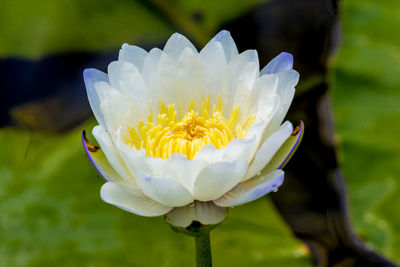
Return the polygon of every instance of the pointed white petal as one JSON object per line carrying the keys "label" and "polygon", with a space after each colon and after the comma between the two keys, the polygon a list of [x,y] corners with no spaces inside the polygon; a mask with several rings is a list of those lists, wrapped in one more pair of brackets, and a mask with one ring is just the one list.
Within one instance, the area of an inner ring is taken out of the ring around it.
{"label": "pointed white petal", "polygon": [[252,103],[258,103],[258,102],[261,97],[267,99],[271,98],[272,96],[277,94],[278,84],[279,84],[279,80],[277,75],[264,75],[260,77],[256,80],[256,81],[253,88],[252,88],[250,97]]}
{"label": "pointed white petal", "polygon": [[83,73],[84,80],[87,92],[89,103],[96,119],[101,126],[105,127],[107,127],[106,126],[103,115],[100,109],[100,101],[95,87],[96,83],[100,82],[104,82],[108,83],[108,75],[98,70],[90,68],[91,69],[85,69]]}
{"label": "pointed white petal", "polygon": [[110,83],[113,87],[119,90],[123,96],[142,101],[147,101],[148,95],[148,91],[145,84],[142,76],[136,66],[128,62],[120,61],[115,61],[110,63],[108,67],[108,71]]}
{"label": "pointed white petal", "polygon": [[264,176],[254,178],[242,183],[241,183],[221,197],[213,202],[217,205],[223,207],[230,207],[244,204],[250,202],[259,198],[267,194],[272,191],[275,191],[283,182],[284,176],[284,172],[281,170],[276,170]]}
{"label": "pointed white petal", "polygon": [[177,207],[186,205],[192,202],[193,200],[191,193],[182,185],[178,182],[174,180],[166,178],[161,178],[153,177],[146,173],[142,172],[135,173],[135,177],[137,185],[141,188],[146,195],[160,203],[166,206],[173,207]]}
{"label": "pointed white petal", "polygon": [[148,53],[143,49],[139,47],[134,45],[130,45],[125,43],[126,44],[123,44],[121,50],[120,48],[118,60],[121,61],[125,61],[130,63],[136,66],[136,68],[140,71],[142,70],[145,58],[146,57]]}
{"label": "pointed white petal", "polygon": [[251,126],[247,132],[245,138],[247,140],[254,139],[251,150],[249,151],[248,160],[251,161],[258,148],[265,129],[271,120],[279,109],[279,105],[280,101],[279,97],[276,91],[278,84],[278,78],[274,75],[264,75],[257,80],[252,90],[249,98],[251,99],[251,110],[254,110],[254,105],[256,110],[249,113],[256,116],[255,122]]}
{"label": "pointed white petal", "polygon": [[168,159],[162,159],[154,157],[150,157],[145,154],[144,150],[136,151],[136,149],[132,148],[120,141],[117,145],[118,149],[122,155],[123,159],[131,173],[135,173],[139,171],[143,171],[155,177],[162,177],[174,180],[183,185],[188,191],[192,190],[195,179],[199,173],[208,163],[204,160],[188,160],[185,155],[178,153],[172,154]]}
{"label": "pointed white petal", "polygon": [[182,207],[176,208],[169,212],[166,216],[166,221],[170,224],[179,227],[188,227],[194,221],[200,222],[203,225],[212,225],[217,224],[223,221],[227,214],[227,209],[217,206],[211,202],[203,202],[195,201],[193,204]]}
{"label": "pointed white petal", "polygon": [[107,128],[104,127],[114,140],[116,131],[122,126],[131,125],[135,125],[136,119],[137,119],[136,115],[140,114],[139,112],[135,112],[135,116],[133,115],[133,111],[135,111],[135,107],[130,105],[128,98],[121,94],[121,92],[115,89],[108,84],[103,82],[101,82],[96,84],[96,89],[98,93],[101,103],[100,108],[104,118]]}
{"label": "pointed white petal", "polygon": [[228,62],[237,55],[238,55],[238,50],[234,41],[229,32],[225,30],[221,30],[210,42],[217,42],[221,43],[224,49],[224,53],[226,58],[227,63]]}
{"label": "pointed white petal", "polygon": [[[200,57],[203,63],[204,77],[203,76],[205,90],[204,95],[208,93],[210,97],[210,105],[211,107],[215,104],[216,100],[217,93],[221,91],[225,91],[228,86],[228,79],[227,64],[222,45],[218,42],[210,42],[200,51]],[[215,89],[218,88],[218,90]]]}
{"label": "pointed white petal", "polygon": [[199,174],[195,181],[193,191],[193,195],[194,199],[202,201],[208,201],[213,200],[218,198],[231,189],[238,183],[245,174],[247,169],[247,161],[244,159],[231,162],[218,162],[211,164],[203,169]]}
{"label": "pointed white petal", "polygon": [[273,157],[282,145],[288,138],[293,131],[293,127],[291,123],[287,121],[281,126],[279,130],[273,133],[261,146],[255,155],[253,161],[249,167],[246,175],[243,180],[246,180],[256,175],[263,170],[263,169],[267,164]]}
{"label": "pointed white petal", "polygon": [[217,149],[214,145],[210,144],[211,145],[206,145],[200,148],[200,149],[196,154],[194,158],[194,160],[205,160],[210,163],[220,161],[222,160],[224,152],[223,149]]}
{"label": "pointed white petal", "polygon": [[256,106],[252,100],[251,95],[252,95],[252,91],[258,76],[259,68],[258,64],[255,62],[249,62],[244,68],[240,74],[237,81],[235,92],[234,101],[234,105],[240,106],[239,121],[241,121],[244,119],[250,114],[254,112]]}
{"label": "pointed white petal", "polygon": [[188,111],[188,102],[189,104],[192,98],[195,102],[195,111],[201,112],[201,104],[204,91],[204,76],[205,76],[202,62],[198,53],[186,47],[182,52],[178,60],[177,65],[173,74],[168,76],[171,78],[172,82],[166,83],[160,81],[163,88],[163,98],[172,97],[171,102],[175,101],[178,115],[182,116]]}
{"label": "pointed white petal", "polygon": [[112,182],[108,182],[102,186],[101,191],[101,197],[104,201],[108,203],[116,206],[127,211],[143,216],[159,216],[165,214],[173,208],[164,206],[153,200],[144,195],[136,195],[128,191],[124,187]]}
{"label": "pointed white petal", "polygon": [[248,139],[246,138],[236,138],[229,142],[227,146],[221,149],[223,152],[222,160],[225,161],[245,160],[249,163],[251,156],[251,152],[257,141],[254,135],[253,137]]}
{"label": "pointed white petal", "polygon": [[212,163],[220,161],[233,161],[238,160],[245,159],[249,161],[251,156],[251,152],[253,148],[256,144],[256,139],[253,135],[251,138],[236,138],[231,141],[224,147],[220,149],[216,149],[214,145],[207,145],[202,147],[197,153],[194,158],[194,160],[203,160]]}
{"label": "pointed white petal", "polygon": [[278,90],[277,91],[281,98],[282,104],[281,113],[282,121],[289,108],[294,96],[295,92],[295,87],[297,84],[299,80],[299,74],[297,71],[293,70],[287,70],[289,71],[285,71],[278,74],[279,80]]}
{"label": "pointed white petal", "polygon": [[276,130],[282,122],[287,113],[291,103],[295,94],[295,87],[297,84],[299,79],[299,75],[297,71],[293,70],[289,70],[287,71],[283,71],[276,75],[279,77],[279,83],[277,91],[279,95],[281,100],[281,104],[278,110],[271,121],[270,125],[269,125],[264,134],[263,140],[264,139],[269,136],[272,132]]}
{"label": "pointed white petal", "polygon": [[172,154],[169,158],[165,160],[164,170],[164,174],[166,178],[168,178],[176,180],[192,193],[195,180],[198,175],[201,171],[208,163],[204,160],[188,160],[185,155],[177,153],[176,154]]}
{"label": "pointed white petal", "polygon": [[282,52],[268,63],[261,71],[261,75],[266,74],[275,74],[284,71],[289,70],[293,68],[293,57],[290,53]]}
{"label": "pointed white petal", "polygon": [[[258,58],[256,50],[247,50],[242,53],[236,56],[228,63],[227,70],[227,85],[223,87],[218,89],[221,96],[224,101],[224,116],[229,117],[232,107],[234,103],[235,94],[238,87],[238,80],[240,76],[248,64],[250,63],[249,70],[256,68],[258,68],[254,66],[258,66]],[[243,76],[246,77],[247,75]]]}
{"label": "pointed white petal", "polygon": [[123,142],[121,137],[119,137],[119,139],[117,143],[117,148],[125,164],[130,172],[130,173],[134,174],[139,171],[143,171],[146,172],[151,173],[151,169],[150,168],[147,164],[145,160],[146,155],[144,150],[141,150],[137,151],[133,146],[132,148]]}
{"label": "pointed white petal", "polygon": [[154,48],[150,50],[148,54],[144,60],[142,74],[145,82],[150,91],[153,93],[154,88],[154,84],[156,81],[155,77],[156,77],[158,72],[160,59],[163,52],[158,48]]}
{"label": "pointed white petal", "polygon": [[166,54],[168,54],[172,59],[177,60],[181,54],[184,49],[187,48],[191,49],[193,52],[197,53],[197,50],[189,40],[184,36],[178,33],[174,33],[168,40],[163,50]]}

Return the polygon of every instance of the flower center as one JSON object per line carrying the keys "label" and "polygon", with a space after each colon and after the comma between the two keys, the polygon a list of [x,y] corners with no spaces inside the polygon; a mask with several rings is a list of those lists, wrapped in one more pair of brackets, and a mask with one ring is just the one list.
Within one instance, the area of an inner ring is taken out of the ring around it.
{"label": "flower center", "polygon": [[237,122],[239,117],[239,106],[234,106],[228,121],[223,117],[223,104],[220,96],[218,94],[216,103],[213,107],[211,117],[209,114],[210,109],[209,96],[207,95],[202,105],[201,115],[195,111],[195,105],[193,99],[189,106],[189,110],[180,121],[177,122],[175,106],[171,104],[167,106],[161,101],[159,107],[160,114],[157,117],[157,123],[153,122],[153,113],[151,109],[148,118],[148,122],[140,121],[137,127],[139,135],[134,127],[128,127],[129,135],[125,137],[125,142],[136,149],[145,149],[147,155],[153,157],[159,157],[165,159],[174,153],[181,153],[187,156],[188,159],[193,159],[196,154],[203,146],[211,144],[218,149],[225,147],[235,137],[240,138],[244,137],[247,131],[255,120],[255,116],[249,116],[240,123]]}

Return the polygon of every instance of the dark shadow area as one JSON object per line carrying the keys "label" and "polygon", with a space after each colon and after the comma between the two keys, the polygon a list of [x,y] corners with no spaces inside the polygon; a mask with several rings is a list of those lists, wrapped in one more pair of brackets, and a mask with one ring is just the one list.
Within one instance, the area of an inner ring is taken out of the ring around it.
{"label": "dark shadow area", "polygon": [[338,165],[333,137],[333,125],[327,78],[327,63],[330,56],[335,49],[339,38],[338,25],[338,0],[311,0],[307,1],[295,0],[276,0],[256,7],[244,16],[221,27],[229,30],[236,41],[240,50],[255,49],[259,52],[261,67],[283,50],[294,54],[295,68],[301,75],[296,95],[289,112],[287,119],[293,122],[303,120],[305,124],[305,135],[294,160],[285,167],[286,177],[284,185],[277,193],[271,195],[272,200],[282,217],[289,225],[295,235],[306,243],[312,252],[315,266],[396,266],[372,251],[355,235],[348,217],[345,184]]}

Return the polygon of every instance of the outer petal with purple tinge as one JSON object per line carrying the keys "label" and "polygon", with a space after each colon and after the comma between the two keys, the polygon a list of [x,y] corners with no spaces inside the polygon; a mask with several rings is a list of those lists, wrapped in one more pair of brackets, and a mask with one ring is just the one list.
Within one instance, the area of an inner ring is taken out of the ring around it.
{"label": "outer petal with purple tinge", "polygon": [[281,170],[276,170],[268,174],[253,178],[245,182],[241,183],[220,198],[214,201],[215,204],[222,207],[230,207],[244,204],[250,202],[259,198],[267,194],[272,191],[275,191],[283,182],[284,176],[284,172]]}

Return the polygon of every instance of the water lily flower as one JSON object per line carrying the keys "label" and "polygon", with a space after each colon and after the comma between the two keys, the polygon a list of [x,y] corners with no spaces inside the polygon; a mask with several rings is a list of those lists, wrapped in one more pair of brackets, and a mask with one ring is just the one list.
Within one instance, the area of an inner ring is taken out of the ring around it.
{"label": "water lily flower", "polygon": [[175,226],[186,227],[195,221],[205,225],[217,224],[225,218],[228,208],[250,202],[276,190],[282,184],[284,176],[282,169],[298,145],[303,132],[302,122],[294,129],[289,121],[282,123],[293,98],[299,75],[293,68],[293,57],[287,53],[281,53],[260,71],[257,51],[249,50],[239,53],[229,32],[221,31],[199,52],[187,38],[176,33],[169,38],[163,50],[155,48],[148,52],[137,46],[123,44],[117,60],[108,65],[108,75],[95,69],[85,69],[84,79],[90,104],[99,125],[93,128],[92,132],[100,147],[91,145],[83,133],[82,138],[87,155],[96,169],[107,181],[101,188],[101,198],[106,202],[133,213],[144,216],[155,216],[166,215],[166,221]]}

